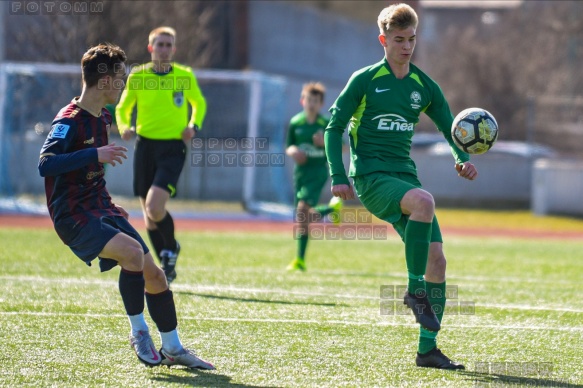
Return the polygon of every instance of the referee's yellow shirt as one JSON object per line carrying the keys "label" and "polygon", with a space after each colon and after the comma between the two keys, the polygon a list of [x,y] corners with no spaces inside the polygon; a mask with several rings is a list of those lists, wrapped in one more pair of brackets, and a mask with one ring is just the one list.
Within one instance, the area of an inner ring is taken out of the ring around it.
{"label": "referee's yellow shirt", "polygon": [[[116,119],[120,133],[131,127],[132,113],[135,105],[137,106],[136,133],[148,139],[161,140],[181,139],[182,132],[189,125],[195,124],[201,129],[206,112],[206,101],[200,90],[195,76],[191,68],[176,63],[172,63],[171,71],[163,74],[154,72],[152,62],[134,68],[128,78],[126,85],[116,109]],[[192,106],[192,113],[188,118],[188,105]]]}

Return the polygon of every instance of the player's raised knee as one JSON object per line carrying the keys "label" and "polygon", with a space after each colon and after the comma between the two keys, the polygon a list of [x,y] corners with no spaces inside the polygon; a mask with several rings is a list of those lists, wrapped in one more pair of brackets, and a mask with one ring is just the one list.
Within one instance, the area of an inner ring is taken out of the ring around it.
{"label": "player's raised knee", "polygon": [[419,211],[420,211],[428,215],[431,215],[431,219],[433,217],[435,210],[435,202],[433,197],[429,192],[422,190],[420,190],[418,203],[419,205]]}
{"label": "player's raised knee", "polygon": [[402,208],[410,213],[412,218],[421,221],[430,222],[433,218],[435,210],[435,204],[433,196],[427,191],[420,189],[414,189],[406,193],[401,202]]}

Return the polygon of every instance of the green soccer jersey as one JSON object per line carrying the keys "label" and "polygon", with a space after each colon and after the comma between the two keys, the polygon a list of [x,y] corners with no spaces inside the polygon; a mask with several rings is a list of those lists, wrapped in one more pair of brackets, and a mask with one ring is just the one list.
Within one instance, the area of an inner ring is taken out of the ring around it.
{"label": "green soccer jersey", "polygon": [[327,156],[333,185],[349,184],[345,171],[341,153],[342,135],[348,124],[351,155],[349,176],[353,177],[379,171],[417,173],[415,164],[410,156],[411,140],[420,115],[423,111],[430,117],[450,145],[456,163],[469,161],[469,155],[458,149],[453,142],[450,130],[454,118],[439,85],[414,65],[410,63],[410,73],[401,80],[394,76],[387,61],[384,60],[355,72],[331,108],[331,118],[326,130],[325,140]]}
{"label": "green soccer jersey", "polygon": [[306,153],[308,161],[304,164],[295,166],[296,171],[303,171],[320,166],[326,166],[326,155],[324,147],[314,146],[312,136],[318,131],[324,131],[327,125],[329,120],[322,115],[318,115],[314,123],[311,124],[307,122],[306,114],[302,111],[293,117],[290,121],[287,137],[286,147],[294,145]]}

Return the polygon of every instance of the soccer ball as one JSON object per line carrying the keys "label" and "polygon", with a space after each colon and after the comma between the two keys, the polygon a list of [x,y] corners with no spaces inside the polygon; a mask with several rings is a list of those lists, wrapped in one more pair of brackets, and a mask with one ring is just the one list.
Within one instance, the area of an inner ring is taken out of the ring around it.
{"label": "soccer ball", "polygon": [[496,141],[498,136],[498,125],[493,115],[484,109],[478,108],[469,108],[460,112],[454,119],[451,130],[452,138],[457,147],[465,152],[471,154],[482,154],[490,150]]}

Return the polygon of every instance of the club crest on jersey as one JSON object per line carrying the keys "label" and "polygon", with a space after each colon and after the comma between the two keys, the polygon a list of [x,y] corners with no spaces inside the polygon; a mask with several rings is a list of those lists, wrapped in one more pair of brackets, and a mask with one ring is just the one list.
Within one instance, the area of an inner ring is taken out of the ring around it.
{"label": "club crest on jersey", "polygon": [[52,126],[50,134],[49,133],[49,138],[53,138],[64,139],[66,136],[70,127],[69,125],[63,124],[56,124]]}
{"label": "club crest on jersey", "polygon": [[420,104],[422,99],[420,93],[416,91],[413,91],[410,96],[410,98],[412,102],[411,107],[415,109],[419,109],[421,106]]}
{"label": "club crest on jersey", "polygon": [[181,107],[183,105],[184,101],[184,92],[182,91],[178,91],[173,93],[173,97],[174,103],[177,107]]}

